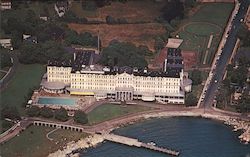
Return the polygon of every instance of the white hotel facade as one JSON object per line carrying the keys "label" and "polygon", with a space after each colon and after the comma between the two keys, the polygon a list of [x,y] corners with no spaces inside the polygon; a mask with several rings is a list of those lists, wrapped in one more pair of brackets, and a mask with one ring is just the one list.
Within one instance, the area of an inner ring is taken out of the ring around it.
{"label": "white hotel facade", "polygon": [[[88,65],[91,56],[90,52],[85,54],[77,57],[75,62],[78,64],[73,64],[63,65],[56,63],[49,63],[47,67],[47,82],[43,86],[44,90],[48,92],[56,92],[58,93],[67,91],[72,95],[94,96],[98,99],[102,99],[106,98],[113,99],[120,101],[140,100],[147,101],[155,101],[166,104],[171,103],[184,104],[185,94],[185,88],[183,82],[183,68],[171,69],[171,71],[161,71],[163,72],[155,71],[149,71],[145,69],[141,69],[126,67],[115,67],[111,68],[107,67],[103,67],[96,65]],[[85,60],[82,58],[88,58]]]}

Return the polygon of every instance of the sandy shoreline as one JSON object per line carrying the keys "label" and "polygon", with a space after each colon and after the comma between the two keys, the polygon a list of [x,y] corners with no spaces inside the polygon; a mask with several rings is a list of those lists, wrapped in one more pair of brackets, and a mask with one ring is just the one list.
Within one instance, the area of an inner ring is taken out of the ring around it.
{"label": "sandy shoreline", "polygon": [[[193,117],[197,117],[206,118],[214,120],[218,120],[222,122],[227,125],[232,126],[234,131],[240,130],[244,131],[243,132],[239,137],[240,140],[246,143],[249,143],[250,139],[250,122],[244,121],[234,117],[217,115],[209,114],[203,114],[186,111],[184,112],[173,112],[169,113],[169,112],[156,113],[144,115],[142,119],[145,120],[151,118],[172,117],[178,117],[182,116]],[[47,157],[56,157],[61,156],[59,157],[67,156],[76,157],[80,155],[77,153],[75,154],[71,153],[76,150],[85,149],[92,147],[94,147],[98,144],[104,142],[104,138],[100,135],[98,134],[94,134],[87,137],[88,138],[81,139],[77,142],[73,141],[67,144],[66,148],[63,150],[59,150],[53,153],[49,154],[49,156]],[[133,123],[137,122],[140,120],[136,120],[128,124],[129,125]],[[120,127],[124,127],[126,125],[121,125]],[[119,127],[115,127],[117,128],[113,128],[113,130],[119,128]]]}

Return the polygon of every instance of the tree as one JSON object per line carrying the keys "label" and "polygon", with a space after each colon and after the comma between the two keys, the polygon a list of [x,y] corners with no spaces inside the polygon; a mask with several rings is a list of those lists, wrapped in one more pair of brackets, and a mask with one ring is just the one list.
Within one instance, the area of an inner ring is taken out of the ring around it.
{"label": "tree", "polygon": [[185,103],[186,106],[195,106],[197,104],[198,100],[196,96],[192,93],[188,93],[186,96]]}
{"label": "tree", "polygon": [[55,111],[55,118],[60,121],[67,121],[69,117],[68,116],[66,109],[61,107],[60,109]]}
{"label": "tree", "polygon": [[62,19],[67,22],[72,23],[72,22],[75,23],[86,23],[89,21],[87,19],[83,17],[81,18],[77,17],[73,11],[70,10],[66,12],[65,15],[60,19]]}
{"label": "tree", "polygon": [[159,36],[155,38],[155,42],[154,47],[156,51],[163,49],[165,45],[165,41]]}
{"label": "tree", "polygon": [[2,119],[7,118],[14,120],[20,120],[21,118],[19,113],[16,107],[12,106],[7,106],[7,105],[3,107],[1,111],[1,117]]}
{"label": "tree", "polygon": [[241,40],[241,45],[244,47],[249,47],[250,45],[250,31],[248,31],[247,27],[243,24],[241,24],[239,29],[237,33],[237,37]]}
{"label": "tree", "polygon": [[148,47],[144,45],[140,45],[138,48],[138,54],[142,55],[143,56],[152,56],[153,54],[153,52],[149,50],[149,48]]}
{"label": "tree", "polygon": [[37,106],[31,106],[31,107],[27,109],[26,114],[31,117],[38,117],[40,114],[40,108]]}
{"label": "tree", "polygon": [[45,105],[42,109],[41,107],[40,114],[41,116],[45,118],[52,118],[54,115],[53,111],[51,111],[53,110],[47,107]]}
{"label": "tree", "polygon": [[108,47],[104,48],[102,52],[102,56],[100,60],[100,63],[104,65],[111,66],[127,66],[134,67],[143,68],[147,66],[147,62],[146,62],[144,54],[144,50],[135,46],[134,44],[125,42],[121,42],[114,40],[112,41],[111,41]]}
{"label": "tree", "polygon": [[2,124],[0,128],[0,131],[3,132],[7,131],[7,130],[13,126],[13,123],[9,121],[3,120],[2,119]]}
{"label": "tree", "polygon": [[190,77],[193,82],[193,85],[198,85],[202,83],[202,80],[201,71],[200,71],[196,69],[191,72],[191,76]]}
{"label": "tree", "polygon": [[92,11],[97,9],[97,5],[95,1],[91,0],[86,0],[82,1],[82,9],[84,10],[88,10]]}
{"label": "tree", "polygon": [[117,23],[116,19],[111,16],[107,15],[109,16],[106,16],[106,23],[109,24],[116,24]]}
{"label": "tree", "polygon": [[20,48],[20,54],[18,57],[20,62],[22,63],[29,64],[38,63],[42,64],[46,64],[48,60],[53,60],[62,61],[69,60],[72,58],[73,54],[66,52],[62,44],[58,43],[57,42],[52,40],[48,40],[47,42],[35,44],[36,43],[24,43]]}
{"label": "tree", "polygon": [[88,123],[88,119],[86,113],[82,111],[76,111],[74,115],[74,121],[81,124],[84,124]]}
{"label": "tree", "polygon": [[91,33],[87,32],[82,33],[78,34],[77,32],[71,30],[67,30],[69,31],[66,31],[65,36],[65,41],[67,45],[75,44],[84,46],[93,47],[97,47],[98,44],[98,40],[97,36],[93,36]]}
{"label": "tree", "polygon": [[184,14],[184,8],[183,3],[179,0],[170,0],[172,1],[168,1],[164,7],[163,7],[161,11],[162,13],[162,15],[161,15],[166,21],[170,22],[171,20],[177,18],[175,17],[183,18]]}
{"label": "tree", "polygon": [[194,7],[195,3],[196,3],[195,0],[185,0],[184,3],[184,7],[186,8],[190,8]]}
{"label": "tree", "polygon": [[127,24],[129,22],[124,18],[118,18],[117,21],[117,23],[122,24]]}
{"label": "tree", "polygon": [[3,48],[0,48],[0,67],[1,69],[5,67],[11,67],[12,65],[9,53],[7,52],[9,51]]}

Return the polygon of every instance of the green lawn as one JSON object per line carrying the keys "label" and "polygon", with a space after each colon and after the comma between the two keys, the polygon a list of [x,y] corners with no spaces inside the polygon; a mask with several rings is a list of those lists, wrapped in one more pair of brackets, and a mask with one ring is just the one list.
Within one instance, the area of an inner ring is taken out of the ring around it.
{"label": "green lawn", "polygon": [[86,137],[87,134],[67,130],[63,130],[59,129],[48,136],[54,140],[51,141],[46,138],[46,134],[55,128],[44,127],[38,126],[31,126],[23,132],[18,136],[12,139],[6,143],[1,145],[0,147],[1,151],[1,156],[6,157],[42,157],[46,156],[50,153],[62,148],[69,142],[74,140],[78,140],[81,138]]}
{"label": "green lawn", "polygon": [[193,15],[182,21],[181,27],[183,27],[178,33],[178,34],[184,41],[182,45],[181,44],[181,49],[190,51],[194,51],[198,53],[198,63],[202,64],[206,52],[210,34],[214,34],[210,49],[208,49],[208,55],[206,61],[207,65],[211,64],[213,57],[215,53],[225,26],[232,10],[234,6],[233,3],[202,3],[199,10]]}
{"label": "green lawn", "polygon": [[193,85],[192,88],[192,93],[199,99],[200,96],[204,86],[202,85]]}
{"label": "green lawn", "polygon": [[213,23],[218,25],[222,27],[224,27],[231,12],[234,6],[234,4],[232,3],[203,3],[200,10],[192,16],[190,17],[190,21],[194,21],[205,22]]}
{"label": "green lawn", "polygon": [[128,114],[133,113],[150,110],[151,108],[135,105],[130,105],[122,106],[118,104],[104,104],[96,108],[88,114],[89,124],[94,124],[102,122],[108,120]]}
{"label": "green lawn", "polygon": [[[201,84],[199,85],[192,85],[192,92],[198,99],[200,96],[204,86]],[[202,81],[205,82],[207,78],[209,73],[205,71],[201,71],[201,73]]]}
{"label": "green lawn", "polygon": [[41,65],[37,64],[29,65],[24,65],[20,64],[17,70],[12,79],[9,83],[6,89],[5,89],[0,93],[1,99],[0,103],[1,107],[4,105],[9,105],[16,106],[17,108],[20,112],[22,114],[25,112],[22,108],[22,103],[23,105],[25,99],[23,98],[28,95],[29,90],[40,85],[41,78],[45,71],[45,67]]}
{"label": "green lawn", "polygon": [[211,34],[216,34],[221,32],[221,28],[219,26],[210,24],[208,23],[192,23],[190,24],[185,27],[185,31],[187,31],[187,32],[203,36],[209,36]]}

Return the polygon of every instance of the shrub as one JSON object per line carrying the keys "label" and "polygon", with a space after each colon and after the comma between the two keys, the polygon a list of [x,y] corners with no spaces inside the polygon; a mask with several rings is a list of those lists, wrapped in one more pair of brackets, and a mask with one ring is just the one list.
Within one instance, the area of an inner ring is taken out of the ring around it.
{"label": "shrub", "polygon": [[88,123],[88,119],[86,113],[82,111],[76,111],[74,115],[74,121],[81,124],[84,124]]}
{"label": "shrub", "polygon": [[69,117],[68,116],[66,109],[65,109],[61,107],[60,109],[55,111],[55,119],[59,120],[60,121],[67,121]]}
{"label": "shrub", "polygon": [[40,115],[40,108],[36,106],[30,106],[32,107],[28,108],[26,114],[31,117],[36,117]]}
{"label": "shrub", "polygon": [[43,107],[42,109],[41,107],[40,115],[45,118],[52,118],[54,115],[53,111],[51,111],[53,110],[47,107]]}
{"label": "shrub", "polygon": [[1,111],[1,117],[2,119],[7,118],[14,120],[18,120],[21,119],[20,115],[16,107],[10,106],[4,106]]}

